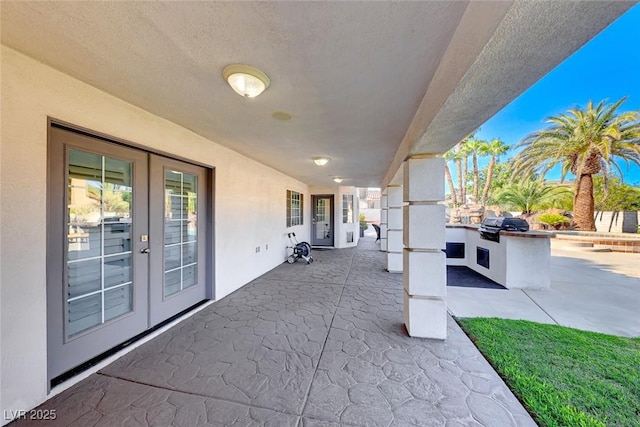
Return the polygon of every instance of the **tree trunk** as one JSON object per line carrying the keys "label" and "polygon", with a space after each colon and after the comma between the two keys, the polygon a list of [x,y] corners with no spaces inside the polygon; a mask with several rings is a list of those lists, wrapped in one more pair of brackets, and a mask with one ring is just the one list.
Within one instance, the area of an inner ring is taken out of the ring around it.
{"label": "tree trunk", "polygon": [[457,172],[458,188],[459,193],[458,194],[458,204],[464,204],[463,195],[463,184],[462,165],[462,161],[459,157],[456,161]]}
{"label": "tree trunk", "polygon": [[584,174],[579,177],[575,187],[573,212],[574,210],[574,225],[576,229],[584,231],[596,231],[594,216],[593,180],[591,174]]}
{"label": "tree trunk", "polygon": [[482,195],[481,204],[481,205],[485,206],[488,195],[490,189],[492,178],[493,169],[495,164],[495,155],[492,155],[489,164],[488,164],[486,180]]}
{"label": "tree trunk", "polygon": [[473,188],[474,204],[478,204],[479,200],[478,195],[479,197],[479,177],[478,162],[476,153],[474,152],[472,157],[473,165]]}
{"label": "tree trunk", "polygon": [[464,159],[463,166],[462,178],[463,180],[462,185],[460,189],[461,197],[461,204],[466,206],[467,204],[467,197],[466,199],[467,191],[467,186],[468,164],[468,157],[467,155]]}
{"label": "tree trunk", "polygon": [[457,207],[458,206],[458,202],[457,198],[456,191],[452,177],[448,166],[445,162],[445,176],[447,180],[450,189],[452,202],[453,203],[453,207]]}

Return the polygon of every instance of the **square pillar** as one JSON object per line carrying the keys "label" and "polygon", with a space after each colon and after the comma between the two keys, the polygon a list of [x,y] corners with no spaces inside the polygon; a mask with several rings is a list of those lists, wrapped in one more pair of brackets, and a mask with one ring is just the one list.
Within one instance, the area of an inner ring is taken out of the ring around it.
{"label": "square pillar", "polygon": [[403,174],[404,181],[403,192],[403,199],[407,204],[403,209],[403,263],[404,315],[405,325],[410,336],[427,338],[446,339],[447,326],[446,283],[446,257],[442,250],[446,247],[445,236],[445,207],[438,203],[444,199],[444,159],[433,155],[417,155],[405,160]]}
{"label": "square pillar", "polygon": [[400,274],[403,270],[403,209],[404,204],[403,197],[403,190],[402,186],[389,186],[387,189],[387,271]]}
{"label": "square pillar", "polygon": [[380,201],[381,205],[380,233],[380,251],[386,252],[388,247],[387,243],[388,219],[388,215],[387,190],[386,188],[381,191],[381,197]]}

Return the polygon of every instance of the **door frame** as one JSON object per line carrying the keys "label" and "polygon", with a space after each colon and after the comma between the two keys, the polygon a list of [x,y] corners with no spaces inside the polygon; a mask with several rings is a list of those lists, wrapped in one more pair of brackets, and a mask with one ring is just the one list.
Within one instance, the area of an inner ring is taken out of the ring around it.
{"label": "door frame", "polygon": [[[60,295],[49,290],[49,283],[52,278],[59,277],[64,273],[64,266],[58,262],[60,257],[55,254],[62,250],[60,244],[66,236],[64,232],[65,226],[61,232],[59,223],[54,223],[60,216],[52,214],[54,208],[60,205],[64,192],[60,193],[61,185],[54,182],[60,177],[53,176],[56,171],[52,164],[58,155],[53,153],[56,149],[52,134],[52,129],[57,128],[110,144],[140,151],[146,153],[148,160],[154,154],[205,168],[206,172],[206,179],[204,185],[206,200],[204,213],[206,217],[204,234],[205,238],[205,279],[204,283],[206,299],[215,301],[215,167],[209,164],[201,162],[119,138],[51,117],[47,117],[47,174],[46,219],[47,238],[46,251],[46,280],[47,322],[46,326],[47,336],[47,348],[50,349],[50,320],[53,316],[62,314],[53,303],[59,299]],[[70,377],[82,371],[75,372],[77,368],[73,368],[57,376],[52,376],[50,355],[47,355],[47,391],[51,391],[53,379]],[[136,340],[152,331],[148,315],[149,309],[147,301],[147,329],[141,334],[134,336]],[[115,346],[123,348],[134,341],[130,340],[121,346]],[[98,352],[94,357],[103,356],[103,352]]]}
{"label": "door frame", "polygon": [[[335,237],[336,233],[335,226],[335,194],[319,194],[317,195],[312,195],[311,214],[311,245],[314,246],[330,246],[330,247],[335,245]],[[316,203],[318,199],[329,199],[330,225],[331,235],[329,244],[325,242],[317,243],[315,231],[316,231],[316,221],[315,217],[316,213]]]}

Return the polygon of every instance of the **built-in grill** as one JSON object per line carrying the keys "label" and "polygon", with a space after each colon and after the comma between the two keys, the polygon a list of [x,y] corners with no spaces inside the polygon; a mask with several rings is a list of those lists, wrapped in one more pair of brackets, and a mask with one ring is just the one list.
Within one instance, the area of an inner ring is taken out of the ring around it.
{"label": "built-in grill", "polygon": [[529,225],[525,220],[518,218],[490,217],[482,221],[479,231],[481,238],[497,242],[501,241],[499,232],[502,230],[509,231],[525,232],[529,230]]}

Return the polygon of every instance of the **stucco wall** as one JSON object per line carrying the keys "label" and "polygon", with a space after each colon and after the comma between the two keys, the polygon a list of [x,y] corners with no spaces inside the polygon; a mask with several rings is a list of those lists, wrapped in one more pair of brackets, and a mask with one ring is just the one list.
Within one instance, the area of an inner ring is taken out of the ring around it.
{"label": "stucco wall", "polygon": [[[337,196],[338,204],[337,208],[336,224],[340,227],[337,231],[338,241],[336,247],[341,248],[358,246],[357,245],[359,238],[359,221],[358,217],[360,212],[359,207],[357,189],[356,187],[348,186],[341,186]],[[342,203],[343,195],[353,195],[353,223],[343,223],[343,207]],[[353,232],[353,242],[347,242],[347,232]]]}
{"label": "stucco wall", "polygon": [[360,208],[360,212],[365,214],[365,218],[368,223],[380,224],[381,220],[381,209],[378,208],[374,209],[364,208]]}
{"label": "stucco wall", "polygon": [[634,211],[617,211],[613,212],[609,211],[597,211],[595,214],[595,223],[597,232],[614,233],[637,233],[640,220],[640,212]]}
{"label": "stucco wall", "polygon": [[[466,230],[467,239],[466,250],[467,266],[473,270],[501,284],[505,285],[507,280],[506,243],[505,238],[501,236],[501,242],[499,243],[482,239],[477,231]],[[482,266],[477,263],[477,247],[488,249],[490,252],[490,268],[488,269]]]}
{"label": "stucco wall", "polygon": [[[0,149],[1,216],[0,311],[1,330],[0,397],[1,410],[18,410],[31,408],[45,400],[47,391],[46,356],[46,221],[47,121],[50,117],[188,159],[193,159],[215,168],[215,295],[221,298],[279,264],[285,259],[288,231],[295,231],[301,240],[309,240],[310,214],[310,193],[307,185],[197,135],[190,131],[111,96],[97,89],[33,60],[2,45],[1,57],[2,121]],[[304,193],[304,225],[287,229],[285,216],[286,188]]]}

